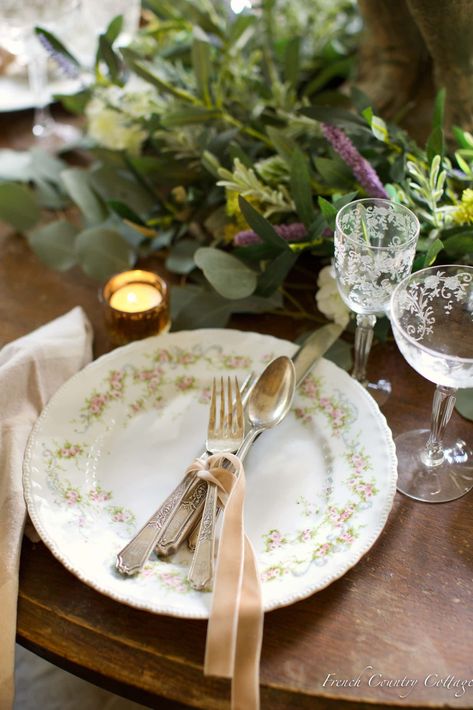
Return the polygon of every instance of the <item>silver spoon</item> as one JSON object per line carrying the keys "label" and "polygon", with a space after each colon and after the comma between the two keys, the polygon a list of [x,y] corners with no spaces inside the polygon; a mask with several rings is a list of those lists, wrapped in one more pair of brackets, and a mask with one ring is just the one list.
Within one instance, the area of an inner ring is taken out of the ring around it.
{"label": "silver spoon", "polygon": [[260,433],[279,424],[287,414],[291,406],[295,390],[296,376],[294,365],[291,359],[285,356],[280,356],[271,362],[263,372],[251,391],[247,406],[247,412],[248,420],[251,426],[245,438],[236,455],[243,460],[253,442]]}

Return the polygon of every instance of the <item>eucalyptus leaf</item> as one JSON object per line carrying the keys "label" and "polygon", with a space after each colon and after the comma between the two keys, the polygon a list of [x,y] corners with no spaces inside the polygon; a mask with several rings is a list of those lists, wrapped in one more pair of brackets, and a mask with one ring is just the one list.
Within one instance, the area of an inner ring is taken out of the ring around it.
{"label": "eucalyptus leaf", "polygon": [[158,202],[158,198],[153,196],[149,191],[139,184],[135,177],[125,169],[116,169],[109,165],[103,165],[93,169],[90,175],[90,182],[93,189],[105,202],[113,201],[121,202],[130,206],[141,218],[145,218],[156,206]]}
{"label": "eucalyptus leaf", "polygon": [[9,224],[19,231],[23,231],[31,228],[38,222],[40,215],[40,210],[37,197],[31,189],[21,184],[10,182],[0,183],[0,220]]}
{"label": "eucalyptus leaf", "polygon": [[27,151],[20,151],[5,149],[0,151],[0,181],[27,182],[32,178],[31,152]]}
{"label": "eucalyptus leaf", "polygon": [[257,283],[257,275],[255,272],[233,255],[215,248],[207,247],[200,247],[195,254],[195,262],[202,271],[209,282],[219,294],[229,299],[240,299],[251,295],[255,290]]}
{"label": "eucalyptus leaf", "polygon": [[30,246],[34,252],[42,262],[51,268],[61,271],[67,270],[76,264],[75,243],[75,239],[78,232],[77,227],[65,220],[58,220],[36,230],[30,233],[27,238]]}
{"label": "eucalyptus leaf", "polygon": [[93,186],[92,176],[88,171],[78,168],[71,168],[61,172],[61,178],[66,190],[70,197],[80,209],[85,218],[87,224],[97,224],[103,221],[107,215],[107,209],[96,193]]}
{"label": "eucalyptus leaf", "polygon": [[32,171],[32,179],[34,180],[39,179],[48,181],[55,184],[61,184],[62,181],[61,174],[67,167],[66,162],[46,151],[40,148],[32,148],[30,152]]}
{"label": "eucalyptus leaf", "polygon": [[319,121],[326,123],[340,125],[338,124],[345,125],[364,130],[366,132],[370,132],[363,118],[349,111],[330,106],[313,105],[309,107],[301,109],[302,114]]}
{"label": "eucalyptus leaf", "polygon": [[189,274],[195,267],[196,263],[194,259],[194,256],[199,246],[198,242],[188,239],[182,239],[175,244],[171,249],[169,255],[166,260],[165,265],[167,270],[173,273],[184,275]]}
{"label": "eucalyptus leaf", "polygon": [[473,421],[473,388],[467,388],[458,390],[456,396],[456,402],[455,407],[459,414],[465,418]]}
{"label": "eucalyptus leaf", "polygon": [[290,270],[294,265],[297,260],[297,254],[290,250],[281,253],[271,262],[268,264],[266,269],[259,278],[258,285],[257,294],[266,297],[271,295],[277,289],[281,286]]}
{"label": "eucalyptus leaf", "polygon": [[230,301],[224,298],[216,292],[203,291],[187,302],[173,322],[172,326],[172,330],[191,330],[201,328],[216,327],[223,328],[227,323],[231,314]]}
{"label": "eucalyptus leaf", "polygon": [[68,204],[68,200],[54,185],[47,181],[37,178],[35,184],[35,191],[40,207],[52,210],[61,210],[66,208]]}
{"label": "eucalyptus leaf", "polygon": [[75,244],[75,251],[77,258],[86,274],[97,280],[102,281],[114,274],[127,269],[134,264],[134,252],[118,231],[100,226],[96,226],[83,231],[77,236]]}

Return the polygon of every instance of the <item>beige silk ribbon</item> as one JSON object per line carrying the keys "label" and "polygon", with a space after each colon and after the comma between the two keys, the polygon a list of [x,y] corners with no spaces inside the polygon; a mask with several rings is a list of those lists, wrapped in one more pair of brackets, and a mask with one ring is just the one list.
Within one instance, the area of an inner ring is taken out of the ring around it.
{"label": "beige silk ribbon", "polygon": [[[232,678],[232,710],[259,710],[259,663],[263,633],[263,611],[260,580],[254,550],[244,531],[245,474],[241,461],[232,454],[213,454],[205,462],[197,458],[188,469],[199,477],[217,486],[220,506],[224,508],[223,521],[218,550],[212,603],[207,632],[204,673],[208,675]],[[234,473],[221,465],[227,459],[234,467]]]}

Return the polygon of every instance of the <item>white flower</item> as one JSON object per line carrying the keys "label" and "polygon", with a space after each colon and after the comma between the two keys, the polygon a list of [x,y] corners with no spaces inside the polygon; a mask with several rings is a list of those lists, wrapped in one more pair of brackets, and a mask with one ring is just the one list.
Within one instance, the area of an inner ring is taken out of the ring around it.
{"label": "white flower", "polygon": [[332,266],[326,266],[320,271],[317,282],[318,290],[315,297],[319,311],[329,319],[344,327],[347,325],[350,318],[350,312],[340,295],[337,286]]}
{"label": "white flower", "polygon": [[139,124],[133,124],[126,115],[112,108],[107,107],[101,99],[95,98],[87,106],[86,113],[88,120],[88,133],[92,139],[102,146],[114,150],[126,150],[132,153],[138,153],[147,135],[146,131],[142,129]]}

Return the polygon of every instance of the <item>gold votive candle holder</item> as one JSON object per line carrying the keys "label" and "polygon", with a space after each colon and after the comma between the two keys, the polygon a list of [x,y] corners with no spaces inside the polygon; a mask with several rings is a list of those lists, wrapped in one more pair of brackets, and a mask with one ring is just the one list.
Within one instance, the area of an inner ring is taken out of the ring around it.
{"label": "gold votive candle holder", "polygon": [[117,274],[109,279],[101,291],[100,295],[104,309],[105,323],[110,340],[113,345],[122,345],[154,335],[169,331],[170,325],[168,286],[162,278],[153,272],[136,269]]}

